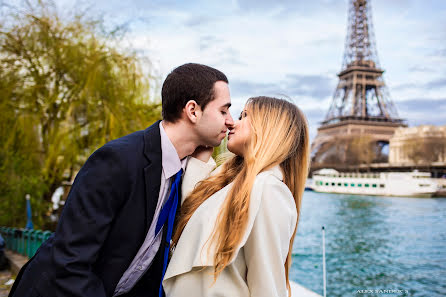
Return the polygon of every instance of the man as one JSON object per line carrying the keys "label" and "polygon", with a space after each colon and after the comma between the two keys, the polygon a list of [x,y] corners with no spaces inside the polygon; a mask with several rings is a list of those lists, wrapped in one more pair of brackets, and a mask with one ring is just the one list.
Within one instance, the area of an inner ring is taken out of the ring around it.
{"label": "man", "polygon": [[228,109],[231,105],[227,78],[222,72],[207,66],[198,64],[186,64],[174,69],[167,77],[162,86],[162,122],[157,122],[143,131],[136,132],[108,143],[93,153],[79,172],[68,197],[54,236],[44,243],[35,255],[20,272],[10,294],[15,297],[32,296],[45,296],[52,297],[75,296],[92,297],[119,296],[132,297],[161,295],[160,286],[166,264],[169,238],[167,234],[172,222],[168,216],[175,207],[169,206],[178,188],[178,183],[188,158],[199,146],[218,146],[233,122]]}

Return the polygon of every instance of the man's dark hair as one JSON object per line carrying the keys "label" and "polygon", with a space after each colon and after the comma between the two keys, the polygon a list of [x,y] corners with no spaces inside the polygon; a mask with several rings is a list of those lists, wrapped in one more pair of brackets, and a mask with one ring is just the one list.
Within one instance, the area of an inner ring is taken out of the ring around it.
{"label": "man's dark hair", "polygon": [[188,63],[176,68],[168,75],[163,84],[162,89],[162,113],[163,119],[169,122],[175,122],[181,117],[181,113],[186,104],[190,100],[195,100],[202,110],[204,110],[207,104],[214,99],[214,91],[213,87],[215,82],[220,81],[228,83],[228,79],[221,71],[205,65],[192,63]]}

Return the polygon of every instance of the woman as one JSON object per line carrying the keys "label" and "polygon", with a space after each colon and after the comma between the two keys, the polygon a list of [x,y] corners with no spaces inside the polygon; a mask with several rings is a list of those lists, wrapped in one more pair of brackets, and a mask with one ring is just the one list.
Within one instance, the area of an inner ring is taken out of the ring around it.
{"label": "woman", "polygon": [[183,181],[183,194],[193,191],[183,200],[175,231],[172,238],[174,250],[163,281],[164,289],[167,297],[199,296],[290,296],[289,275],[293,242],[297,227],[302,196],[309,167],[309,143],[308,126],[304,116],[297,106],[284,100],[267,97],[258,97],[249,99],[241,116],[229,133],[227,147],[235,156],[226,162],[209,177],[201,181],[194,187],[200,177],[210,172],[209,164],[196,159],[190,159]]}

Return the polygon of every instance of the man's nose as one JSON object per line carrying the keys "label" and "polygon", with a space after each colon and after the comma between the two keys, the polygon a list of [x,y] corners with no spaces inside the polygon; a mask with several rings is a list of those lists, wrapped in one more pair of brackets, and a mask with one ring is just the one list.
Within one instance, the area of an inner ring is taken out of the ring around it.
{"label": "man's nose", "polygon": [[225,122],[225,125],[230,129],[232,129],[234,125],[234,122],[232,116],[231,117],[230,113],[228,113],[228,116]]}

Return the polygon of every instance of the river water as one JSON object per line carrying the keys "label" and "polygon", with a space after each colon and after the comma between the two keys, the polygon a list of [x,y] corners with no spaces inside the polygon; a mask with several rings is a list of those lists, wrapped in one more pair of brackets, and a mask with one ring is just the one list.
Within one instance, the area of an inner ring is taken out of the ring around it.
{"label": "river water", "polygon": [[317,193],[306,191],[304,194],[301,215],[293,250],[293,261],[290,278],[317,293],[323,295],[322,244],[321,226],[325,226],[325,238],[327,282],[327,296],[423,296],[435,297],[446,296],[446,198],[420,198],[384,197]]}

